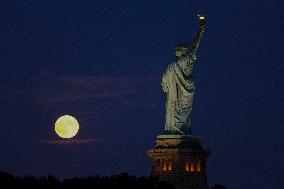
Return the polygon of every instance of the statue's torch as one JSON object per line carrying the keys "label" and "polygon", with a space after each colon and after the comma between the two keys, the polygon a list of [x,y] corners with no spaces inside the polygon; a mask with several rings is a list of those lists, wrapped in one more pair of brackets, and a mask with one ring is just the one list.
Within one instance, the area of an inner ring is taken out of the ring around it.
{"label": "statue's torch", "polygon": [[200,15],[198,14],[199,21],[205,21],[205,16],[204,15]]}
{"label": "statue's torch", "polygon": [[200,28],[203,32],[205,27],[206,21],[205,16],[203,15],[198,14],[198,17]]}

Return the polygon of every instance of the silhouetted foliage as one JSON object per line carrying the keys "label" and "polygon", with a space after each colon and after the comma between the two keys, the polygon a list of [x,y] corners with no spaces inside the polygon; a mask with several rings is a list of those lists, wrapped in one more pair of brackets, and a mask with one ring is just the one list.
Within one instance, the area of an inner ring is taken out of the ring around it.
{"label": "silhouetted foliage", "polygon": [[211,189],[226,189],[226,186],[218,184],[216,184],[212,186]]}
{"label": "silhouetted foliage", "polygon": [[174,189],[173,185],[165,182],[160,182],[159,179],[151,176],[145,177],[140,177],[130,176],[126,173],[110,176],[112,177],[91,176],[80,178],[65,179],[61,182],[58,178],[50,175],[46,177],[41,177],[37,178],[32,176],[20,177],[16,177],[8,173],[0,172],[0,178],[1,188],[11,188],[32,189],[36,188],[37,189],[81,189],[114,189],[118,188],[129,189]]}
{"label": "silhouetted foliage", "polygon": [[[118,175],[109,176],[91,176],[79,178],[75,178],[65,179],[61,181],[57,178],[53,176],[49,175],[46,177],[39,177],[39,178],[31,176],[21,177],[15,177],[14,175],[0,171],[0,189],[10,188],[33,189],[115,189],[119,188],[128,189],[174,189],[174,186],[172,184],[160,181],[157,177],[149,176],[140,177],[130,176],[126,173],[122,173]],[[227,189],[225,185],[216,184],[210,188],[213,189]]]}

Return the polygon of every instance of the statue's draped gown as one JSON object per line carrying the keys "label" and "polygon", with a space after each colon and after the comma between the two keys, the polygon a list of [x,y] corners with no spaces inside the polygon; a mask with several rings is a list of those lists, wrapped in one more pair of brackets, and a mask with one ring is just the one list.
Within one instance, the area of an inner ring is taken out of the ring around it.
{"label": "statue's draped gown", "polygon": [[165,131],[170,134],[183,134],[181,135],[191,134],[190,115],[192,108],[193,99],[195,87],[194,85],[193,68],[194,63],[196,60],[196,51],[199,45],[199,43],[202,37],[203,31],[199,30],[193,43],[191,48],[185,55],[181,57],[169,64],[162,78],[162,83],[161,81],[163,91],[167,93],[166,112],[166,116]]}

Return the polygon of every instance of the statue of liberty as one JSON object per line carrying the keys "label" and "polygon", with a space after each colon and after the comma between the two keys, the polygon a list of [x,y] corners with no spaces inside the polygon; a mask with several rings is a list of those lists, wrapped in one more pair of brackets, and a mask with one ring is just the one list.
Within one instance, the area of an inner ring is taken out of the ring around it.
{"label": "statue of liberty", "polygon": [[197,32],[196,36],[190,48],[188,46],[186,43],[181,44],[176,47],[176,53],[175,51],[176,58],[173,62],[169,64],[162,78],[162,82],[161,83],[163,91],[167,94],[166,109],[166,115],[165,132],[168,134],[183,135],[187,135],[192,134],[190,122],[190,114],[192,110],[192,106],[195,87],[194,82],[193,68],[196,60],[196,51],[202,38],[205,27],[205,17],[198,14],[199,24],[199,28]]}

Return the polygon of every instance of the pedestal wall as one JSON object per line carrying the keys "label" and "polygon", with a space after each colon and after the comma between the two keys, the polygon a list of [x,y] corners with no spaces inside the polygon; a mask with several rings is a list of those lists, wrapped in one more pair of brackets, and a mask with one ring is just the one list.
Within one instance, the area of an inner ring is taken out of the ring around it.
{"label": "pedestal wall", "polygon": [[148,155],[152,160],[152,174],[157,177],[161,180],[173,183],[177,189],[208,189],[206,169],[206,160],[209,155],[209,151],[202,148],[201,141],[200,137],[192,135],[158,135],[156,142],[156,147],[147,151]]}

